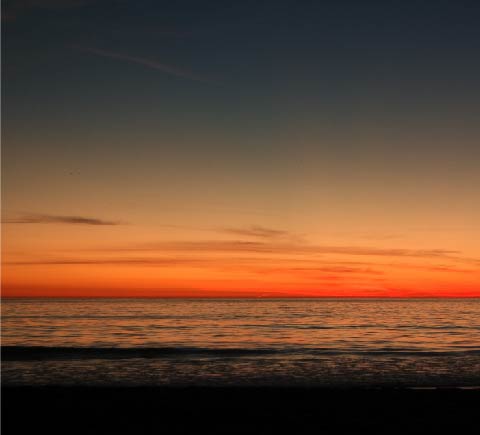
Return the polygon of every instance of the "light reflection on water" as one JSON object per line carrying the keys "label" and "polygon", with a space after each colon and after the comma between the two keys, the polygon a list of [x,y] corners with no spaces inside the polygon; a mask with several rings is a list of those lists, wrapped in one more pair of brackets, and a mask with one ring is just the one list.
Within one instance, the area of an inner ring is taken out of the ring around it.
{"label": "light reflection on water", "polygon": [[[5,360],[2,366],[3,382],[9,384],[81,384],[228,385],[232,384],[253,385],[285,384],[290,385],[457,385],[470,386],[480,384],[480,300],[133,300],[5,300],[2,305],[2,346],[28,346],[106,348],[184,348],[204,350],[240,349],[271,349],[282,353],[237,355],[216,353],[170,355],[157,358],[119,358],[99,359],[70,357],[57,359],[46,356],[36,360]],[[320,349],[328,353],[314,353]]]}

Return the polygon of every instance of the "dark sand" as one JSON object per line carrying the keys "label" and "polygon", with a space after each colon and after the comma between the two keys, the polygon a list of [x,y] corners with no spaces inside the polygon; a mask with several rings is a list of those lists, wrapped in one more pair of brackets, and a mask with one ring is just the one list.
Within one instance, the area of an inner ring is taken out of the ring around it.
{"label": "dark sand", "polygon": [[2,434],[117,434],[121,433],[198,434],[276,434],[283,430],[293,434],[332,433],[376,433],[389,434],[432,433],[442,430],[452,433],[474,433],[478,428],[478,411],[480,407],[480,390],[378,390],[259,388],[149,388],[143,387],[121,388],[55,387],[3,387],[2,392]]}

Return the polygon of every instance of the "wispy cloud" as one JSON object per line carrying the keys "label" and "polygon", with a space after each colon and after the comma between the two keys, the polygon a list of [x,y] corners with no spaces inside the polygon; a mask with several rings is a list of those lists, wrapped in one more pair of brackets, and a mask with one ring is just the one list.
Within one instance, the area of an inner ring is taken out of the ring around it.
{"label": "wispy cloud", "polygon": [[457,254],[460,252],[455,250],[435,249],[399,249],[367,247],[343,246],[320,246],[312,248],[320,253],[337,254],[375,256],[407,257],[443,257]]}
{"label": "wispy cloud", "polygon": [[301,275],[323,273],[348,274],[356,274],[379,275],[383,275],[382,271],[375,270],[371,268],[360,268],[340,266],[318,266],[316,267],[292,267],[270,268],[261,269],[260,272],[271,273],[275,273],[279,272],[284,273],[297,274]]}
{"label": "wispy cloud", "polygon": [[291,235],[288,231],[279,230],[260,226],[253,225],[248,227],[242,228],[224,228],[220,229],[220,231],[228,234],[265,239],[276,239]]}
{"label": "wispy cloud", "polygon": [[77,259],[73,258],[67,259],[47,259],[20,261],[13,261],[7,262],[4,264],[13,265],[95,265],[121,265],[144,266],[163,266],[167,267],[176,266],[192,266],[205,264],[205,260],[184,258],[153,258],[103,258]]}
{"label": "wispy cloud", "polygon": [[201,252],[241,252],[264,253],[293,254],[334,254],[343,255],[366,256],[409,257],[448,258],[453,255],[459,254],[460,251],[440,249],[407,249],[385,248],[354,246],[328,246],[264,241],[228,240],[223,241],[215,240],[199,241],[165,242],[142,246],[129,248],[125,250],[136,250],[140,251],[145,250]]}
{"label": "wispy cloud", "polygon": [[137,64],[153,69],[157,70],[170,75],[196,81],[213,83],[213,81],[189,71],[179,68],[175,66],[159,62],[158,61],[146,58],[128,55],[126,54],[108,51],[94,48],[78,46],[73,46],[73,48],[89,53],[100,56]]}
{"label": "wispy cloud", "polygon": [[11,266],[119,266],[146,267],[153,267],[161,269],[182,268],[196,268],[213,270],[223,273],[241,273],[246,275],[281,276],[304,280],[343,280],[345,276],[354,274],[358,277],[362,276],[383,275],[381,271],[363,267],[348,267],[340,265],[328,265],[316,264],[309,261],[303,261],[301,266],[294,266],[299,260],[250,258],[205,256],[200,257],[126,257],[96,258],[43,258],[31,260],[9,261],[4,264]]}
{"label": "wispy cloud", "polygon": [[436,272],[457,273],[471,274],[480,273],[480,269],[478,267],[480,264],[477,260],[476,264],[474,259],[455,258],[457,261],[471,265],[478,266],[475,268],[468,268],[442,264],[438,265],[437,264],[425,265],[398,263],[386,263],[382,265],[391,268],[395,268],[417,270]]}
{"label": "wispy cloud", "polygon": [[104,226],[119,225],[123,222],[105,220],[97,218],[80,216],[62,216],[58,215],[36,214],[26,214],[16,218],[4,220],[4,223],[13,224],[70,224],[81,225]]}

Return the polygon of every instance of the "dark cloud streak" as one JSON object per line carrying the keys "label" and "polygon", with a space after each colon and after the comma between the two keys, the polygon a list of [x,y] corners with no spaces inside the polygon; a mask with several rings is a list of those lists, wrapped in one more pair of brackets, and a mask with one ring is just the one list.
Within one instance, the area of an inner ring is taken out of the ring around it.
{"label": "dark cloud streak", "polygon": [[420,250],[412,249],[404,249],[346,246],[329,246],[287,243],[278,243],[255,241],[229,240],[225,241],[212,240],[208,241],[190,242],[165,242],[143,247],[136,250],[156,250],[204,252],[246,252],[267,253],[290,254],[333,254],[346,255],[369,256],[408,257],[448,258],[452,255],[459,254],[459,251],[439,249]]}
{"label": "dark cloud streak", "polygon": [[35,214],[28,214],[12,219],[8,219],[3,223],[14,224],[70,224],[79,225],[102,226],[108,226],[121,225],[123,222],[115,221],[110,221],[97,218],[78,216],[61,216],[57,215]]}
{"label": "dark cloud streak", "polygon": [[203,264],[205,261],[193,259],[168,259],[146,258],[113,258],[111,259],[54,259],[27,261],[16,261],[8,262],[5,264],[21,266],[22,265],[131,265],[174,266],[179,265],[179,266]]}
{"label": "dark cloud streak", "polygon": [[254,225],[249,227],[243,228],[223,228],[220,232],[241,236],[252,237],[266,239],[274,239],[284,237],[290,234],[286,231],[278,230]]}
{"label": "dark cloud streak", "polygon": [[142,65],[152,69],[154,69],[170,75],[186,79],[203,82],[213,83],[213,81],[195,74],[189,71],[184,70],[168,64],[145,58],[127,55],[122,53],[118,53],[99,49],[79,46],[73,46],[75,49],[96,55]]}

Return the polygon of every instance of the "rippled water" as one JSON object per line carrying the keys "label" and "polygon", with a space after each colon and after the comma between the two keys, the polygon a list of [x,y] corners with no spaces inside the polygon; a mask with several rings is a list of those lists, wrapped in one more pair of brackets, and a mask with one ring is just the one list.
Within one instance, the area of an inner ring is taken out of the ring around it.
{"label": "rippled water", "polygon": [[480,386],[480,299],[426,300],[165,300],[4,300],[2,307],[3,382],[9,384],[136,384],[173,385],[343,385]]}

